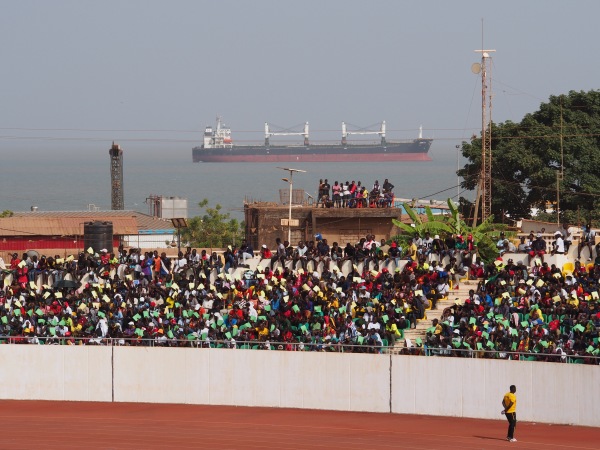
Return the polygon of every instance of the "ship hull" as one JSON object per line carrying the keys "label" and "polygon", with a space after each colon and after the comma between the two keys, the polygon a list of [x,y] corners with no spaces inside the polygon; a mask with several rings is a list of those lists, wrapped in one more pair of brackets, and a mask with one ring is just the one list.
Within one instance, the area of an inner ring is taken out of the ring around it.
{"label": "ship hull", "polygon": [[360,162],[431,161],[428,152],[432,142],[432,139],[419,139],[414,141],[399,143],[391,143],[385,145],[309,146],[236,146],[229,148],[206,149],[199,147],[192,149],[193,162],[244,162],[249,163],[272,162]]}

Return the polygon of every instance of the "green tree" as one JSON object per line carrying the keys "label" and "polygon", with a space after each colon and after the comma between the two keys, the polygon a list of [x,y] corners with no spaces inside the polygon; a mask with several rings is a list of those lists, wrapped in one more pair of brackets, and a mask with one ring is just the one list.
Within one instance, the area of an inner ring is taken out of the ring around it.
{"label": "green tree", "polygon": [[0,213],[0,218],[8,218],[13,216],[14,215],[13,211],[7,210],[5,210]]}
{"label": "green tree", "polygon": [[[579,217],[581,221],[599,219],[600,193],[600,140],[600,91],[593,90],[588,92],[570,91],[567,95],[551,96],[548,102],[541,104],[538,111],[528,114],[518,124],[510,121],[491,125],[492,141],[492,214],[503,222],[508,215],[514,219],[531,217],[531,208],[544,210],[547,202],[556,202],[557,174],[563,164],[564,176],[560,184],[560,207],[562,220],[572,220]],[[469,162],[457,173],[463,178],[462,187],[472,191],[477,188],[481,164],[481,139],[474,136],[470,142],[463,142],[462,153]],[[460,205],[470,209],[473,205],[463,198]]]}
{"label": "green tree", "polygon": [[216,204],[214,208],[208,207],[208,199],[204,199],[197,205],[205,210],[204,216],[197,216],[188,220],[188,228],[182,230],[181,236],[183,242],[190,246],[195,247],[223,248],[233,244],[237,244],[243,239],[244,233],[244,229],[243,222],[230,218],[230,213],[221,213],[222,205]]}

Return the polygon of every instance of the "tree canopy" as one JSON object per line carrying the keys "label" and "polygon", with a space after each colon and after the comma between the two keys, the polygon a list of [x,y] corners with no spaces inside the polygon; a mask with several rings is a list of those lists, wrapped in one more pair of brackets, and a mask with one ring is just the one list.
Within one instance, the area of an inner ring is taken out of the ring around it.
{"label": "tree canopy", "polygon": [[[514,219],[531,217],[531,208],[545,209],[547,202],[556,203],[557,174],[563,164],[564,176],[560,183],[560,203],[561,221],[574,222],[600,219],[600,137],[600,91],[594,90],[587,92],[571,91],[566,95],[551,96],[548,102],[541,104],[538,111],[528,114],[518,123],[508,121],[492,125],[492,214],[500,221],[509,216]],[[472,191],[477,189],[481,164],[481,137],[475,137],[469,142],[462,142],[462,154],[469,161],[458,173],[463,179],[461,186]],[[543,217],[549,220],[557,220],[554,213]],[[473,206],[463,198],[460,205]]]}
{"label": "tree canopy", "polygon": [[208,199],[204,199],[197,205],[205,210],[206,214],[191,218],[188,222],[188,227],[182,230],[182,241],[192,247],[198,247],[223,248],[229,245],[239,243],[243,238],[243,222],[230,218],[230,213],[221,213],[222,205],[216,204],[214,208],[208,207]]}

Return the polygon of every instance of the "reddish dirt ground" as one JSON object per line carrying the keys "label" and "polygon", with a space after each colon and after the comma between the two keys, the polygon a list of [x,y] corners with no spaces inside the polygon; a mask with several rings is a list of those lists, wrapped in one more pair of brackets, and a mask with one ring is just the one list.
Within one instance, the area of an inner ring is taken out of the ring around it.
{"label": "reddish dirt ground", "polygon": [[194,448],[217,449],[290,449],[325,448],[364,449],[376,448],[441,449],[455,448],[468,449],[524,448],[535,449],[597,449],[600,445],[600,429],[595,428],[519,423],[516,431],[517,443],[505,442],[507,423],[503,421],[438,417],[290,409],[148,404],[31,401],[0,401],[2,426],[0,434],[0,449],[73,449],[78,448],[176,449]]}

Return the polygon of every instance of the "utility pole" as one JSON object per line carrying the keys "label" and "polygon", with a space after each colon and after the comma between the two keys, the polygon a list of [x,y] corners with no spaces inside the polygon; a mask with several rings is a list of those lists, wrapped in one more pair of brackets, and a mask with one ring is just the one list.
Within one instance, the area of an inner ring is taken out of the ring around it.
{"label": "utility pole", "polygon": [[563,140],[563,96],[561,96],[560,101],[560,144],[561,162],[560,169],[557,173],[556,201],[557,224],[560,229],[560,183],[564,178],[564,163]]}

